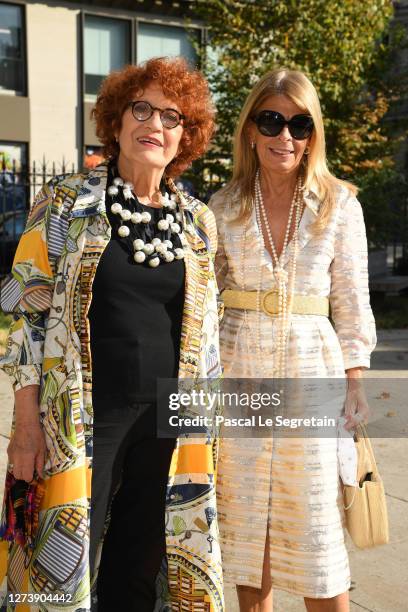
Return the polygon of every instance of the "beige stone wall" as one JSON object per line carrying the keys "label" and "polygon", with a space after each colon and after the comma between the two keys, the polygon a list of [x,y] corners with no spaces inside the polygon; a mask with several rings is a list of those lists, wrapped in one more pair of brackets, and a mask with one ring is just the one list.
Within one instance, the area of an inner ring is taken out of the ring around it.
{"label": "beige stone wall", "polygon": [[28,91],[30,106],[31,133],[30,144],[30,159],[38,164],[44,157],[50,161],[61,162],[64,157],[68,164],[78,164],[78,129],[79,71],[78,39],[79,11],[75,9],[35,4],[28,4],[26,8],[27,12],[27,35]]}

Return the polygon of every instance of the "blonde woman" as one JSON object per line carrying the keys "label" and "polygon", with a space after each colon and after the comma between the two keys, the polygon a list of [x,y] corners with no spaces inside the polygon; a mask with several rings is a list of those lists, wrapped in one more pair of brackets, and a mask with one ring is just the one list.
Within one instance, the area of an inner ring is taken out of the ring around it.
{"label": "blonde woman", "polygon": [[[301,72],[282,69],[266,74],[253,88],[243,107],[235,135],[233,178],[227,186],[214,195],[210,204],[216,216],[219,233],[219,247],[216,263],[219,287],[223,292],[225,312],[221,330],[221,356],[227,378],[341,378],[348,394],[338,407],[338,418],[344,408],[347,429],[351,430],[359,420],[367,420],[368,408],[361,382],[362,371],[370,366],[370,355],[376,343],[375,325],[369,301],[367,270],[367,244],[362,208],[355,196],[357,188],[333,176],[327,168],[323,122],[317,92],[308,78]],[[225,582],[236,584],[241,612],[272,611],[272,589],[281,589],[303,597],[308,611],[348,612],[350,577],[348,558],[344,542],[341,490],[341,445],[337,438],[272,438],[266,439],[222,439],[218,472],[218,506]],[[355,481],[355,457],[351,456],[351,480]]]}

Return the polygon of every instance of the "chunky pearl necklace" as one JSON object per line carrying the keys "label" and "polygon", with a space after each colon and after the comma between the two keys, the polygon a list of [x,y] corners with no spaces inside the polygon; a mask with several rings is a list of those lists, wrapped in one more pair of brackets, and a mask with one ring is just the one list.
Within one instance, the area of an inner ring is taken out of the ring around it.
{"label": "chunky pearl necklace", "polygon": [[[263,359],[260,348],[261,334],[261,315],[262,262],[265,245],[263,237],[262,222],[263,222],[271,249],[274,274],[278,289],[278,317],[279,323],[274,364],[274,377],[284,378],[286,371],[286,362],[287,344],[290,322],[290,316],[292,307],[298,248],[298,231],[302,210],[302,179],[299,175],[289,213],[288,221],[285,233],[284,242],[280,258],[278,258],[261,192],[259,170],[255,179],[255,208],[256,218],[260,233],[262,247],[258,288],[257,294],[258,326],[258,339],[259,363],[263,365]],[[294,210],[296,210],[295,217],[295,226],[293,236],[293,248],[290,275],[283,269],[280,259],[283,261],[288,245]]]}
{"label": "chunky pearl necklace", "polygon": [[[183,215],[177,210],[177,196],[173,193],[170,197],[167,191],[164,196],[160,194],[159,201],[163,210],[163,218],[159,219],[155,227],[150,228],[153,234],[157,228],[159,235],[148,241],[138,237],[131,241],[134,251],[133,258],[136,263],[142,263],[147,262],[150,267],[156,267],[161,263],[169,263],[177,259],[184,259],[184,252],[178,237],[182,230],[180,223]],[[110,207],[111,212],[121,218],[121,224],[116,232],[121,238],[128,239],[133,234],[137,236],[146,233],[147,227],[153,218],[149,211],[133,211],[123,206],[120,202],[114,201]],[[113,200],[122,194],[124,201],[135,206],[137,200],[133,194],[134,188],[132,182],[124,182],[121,177],[114,177],[112,185],[106,190]],[[139,231],[138,225],[143,232]]]}

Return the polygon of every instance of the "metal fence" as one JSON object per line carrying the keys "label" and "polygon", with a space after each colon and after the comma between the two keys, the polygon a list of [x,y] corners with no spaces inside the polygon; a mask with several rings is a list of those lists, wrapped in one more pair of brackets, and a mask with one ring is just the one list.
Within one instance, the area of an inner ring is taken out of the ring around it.
{"label": "metal fence", "polygon": [[0,278],[9,272],[20,236],[24,230],[29,209],[35,195],[41,188],[44,183],[57,174],[63,174],[76,171],[73,165],[50,163],[44,161],[40,164],[33,163],[30,168],[20,168],[15,163],[8,165],[3,161],[0,167]]}

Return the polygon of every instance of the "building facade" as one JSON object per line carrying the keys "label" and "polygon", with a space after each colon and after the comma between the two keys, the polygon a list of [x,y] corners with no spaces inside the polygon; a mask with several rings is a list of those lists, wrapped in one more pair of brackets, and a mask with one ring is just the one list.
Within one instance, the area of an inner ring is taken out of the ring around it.
{"label": "building facade", "polygon": [[204,33],[202,24],[190,20],[186,29],[186,19],[191,16],[190,2],[186,0],[91,0],[85,3],[74,1],[65,2],[20,0],[0,0],[0,162],[5,166],[32,166],[34,161],[38,166],[44,160],[69,167],[80,167],[92,163],[93,155],[98,152],[99,143],[95,135],[90,113],[101,81],[112,70],[121,68],[124,64],[140,62],[154,56],[168,56],[183,55],[193,62],[197,61],[194,42],[201,43]]}

